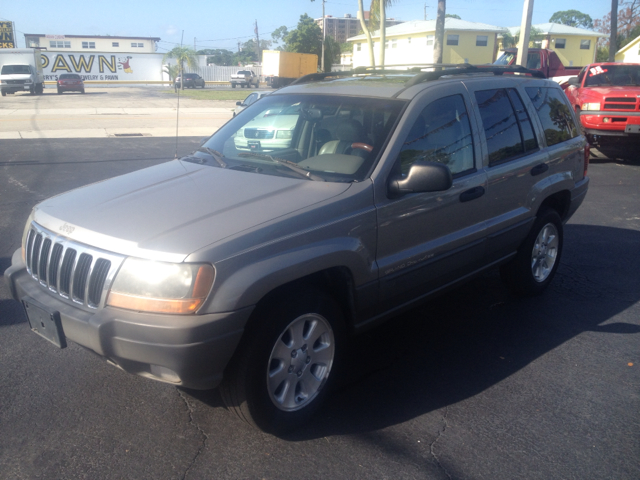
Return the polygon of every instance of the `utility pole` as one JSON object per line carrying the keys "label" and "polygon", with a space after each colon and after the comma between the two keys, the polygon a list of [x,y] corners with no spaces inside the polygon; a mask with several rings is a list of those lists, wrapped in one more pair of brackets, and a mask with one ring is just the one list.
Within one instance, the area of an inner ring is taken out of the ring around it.
{"label": "utility pole", "polygon": [[255,27],[254,31],[256,35],[256,46],[257,62],[260,63],[260,44],[258,30],[257,18],[255,21]]}
{"label": "utility pole", "polygon": [[608,62],[615,62],[615,56],[617,49],[617,28],[618,6],[618,0],[612,0],[611,5],[611,29],[609,47],[609,53]]}
{"label": "utility pole", "polygon": [[196,44],[196,37],[194,37],[194,51],[197,51]]}
{"label": "utility pole", "polygon": [[322,35],[321,58],[321,69],[324,74],[325,71],[325,44],[326,32],[325,9],[325,0],[322,0]]}
{"label": "utility pole", "polygon": [[438,64],[443,62],[443,50],[445,25],[446,5],[446,0],[439,0],[438,4],[436,22],[435,38],[434,45],[434,63]]}
{"label": "utility pole", "polygon": [[520,35],[517,48],[518,50],[516,64],[525,67],[527,66],[528,50],[529,41],[534,0],[524,0],[523,12],[520,30]]}
{"label": "utility pole", "polygon": [[427,18],[426,8],[426,2],[424,5],[424,19],[426,22]]}

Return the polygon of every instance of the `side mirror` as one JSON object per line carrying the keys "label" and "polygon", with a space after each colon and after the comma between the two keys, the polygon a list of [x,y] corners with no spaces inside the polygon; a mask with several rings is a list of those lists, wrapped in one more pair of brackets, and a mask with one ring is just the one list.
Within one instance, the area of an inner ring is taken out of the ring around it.
{"label": "side mirror", "polygon": [[410,193],[421,193],[443,191],[448,190],[452,185],[452,175],[450,169],[445,165],[435,162],[421,160],[414,163],[406,176],[400,175],[392,177],[389,181],[388,187],[389,195],[394,198]]}
{"label": "side mirror", "polygon": [[579,80],[577,76],[573,77],[570,77],[567,81],[568,85],[573,86],[579,86],[580,84]]}
{"label": "side mirror", "polygon": [[242,102],[238,101],[236,102],[236,106],[241,106],[243,105]]}

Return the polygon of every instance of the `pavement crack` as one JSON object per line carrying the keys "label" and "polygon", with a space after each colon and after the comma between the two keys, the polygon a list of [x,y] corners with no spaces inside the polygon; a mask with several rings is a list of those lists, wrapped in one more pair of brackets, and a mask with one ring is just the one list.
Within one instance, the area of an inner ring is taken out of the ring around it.
{"label": "pavement crack", "polygon": [[193,414],[194,411],[192,406],[189,403],[187,398],[184,394],[180,389],[176,389],[179,395],[184,402],[187,408],[189,416],[189,423],[194,427],[195,427],[202,437],[202,441],[196,453],[191,461],[187,467],[181,480],[185,480],[202,452],[205,448],[209,437],[207,433],[194,421]]}
{"label": "pavement crack", "polygon": [[447,476],[451,480],[453,478],[449,472],[444,468],[435,452],[435,445],[444,434],[448,427],[448,423],[447,419],[448,413],[448,407],[445,407],[445,411],[443,417],[442,416],[443,422],[443,427],[439,430],[436,438],[430,445],[430,451],[431,455],[435,460],[438,466]]}

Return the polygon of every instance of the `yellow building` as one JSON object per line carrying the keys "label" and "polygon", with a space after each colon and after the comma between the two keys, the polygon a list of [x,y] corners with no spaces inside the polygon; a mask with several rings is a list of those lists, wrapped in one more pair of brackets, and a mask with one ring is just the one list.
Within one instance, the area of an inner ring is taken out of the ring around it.
{"label": "yellow building", "polygon": [[634,63],[640,63],[640,35],[633,40],[618,51],[615,56],[615,62]]}
{"label": "yellow building", "polygon": [[[493,62],[497,48],[497,35],[507,29],[487,24],[471,22],[453,18],[446,18],[443,51],[443,63],[461,63],[484,64]],[[426,64],[434,63],[435,19],[424,21],[410,21],[386,28],[385,66],[399,65]],[[346,41],[353,43],[353,67],[370,65],[367,37],[364,34],[349,38]],[[374,31],[372,35],[376,65],[379,63],[380,37],[379,31]]]}
{"label": "yellow building", "polygon": [[[554,50],[562,62],[566,66],[583,66],[594,62],[596,55],[596,44],[599,38],[606,36],[602,33],[555,23],[540,24],[532,25],[532,27],[539,31],[543,38],[533,44],[534,47]],[[520,27],[508,27],[510,33],[515,36],[520,31]]]}

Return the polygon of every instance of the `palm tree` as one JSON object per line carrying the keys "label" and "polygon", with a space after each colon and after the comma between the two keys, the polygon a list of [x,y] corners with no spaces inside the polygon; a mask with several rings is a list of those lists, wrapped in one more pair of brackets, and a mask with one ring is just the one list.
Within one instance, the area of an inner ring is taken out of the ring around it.
{"label": "palm tree", "polygon": [[375,61],[373,47],[373,43],[370,31],[367,26],[365,20],[364,15],[363,0],[358,0],[359,10],[358,18],[359,18],[362,29],[367,38],[368,49],[369,51],[370,66],[375,66]]}
{"label": "palm tree", "polygon": [[174,65],[166,64],[168,65],[164,65],[164,73],[168,74],[170,78],[170,80],[174,85],[174,91],[176,87],[175,80],[176,78],[179,74],[179,67],[178,65]]}
{"label": "palm tree", "polygon": [[177,61],[179,68],[179,73],[181,80],[181,89],[184,90],[184,81],[182,81],[184,70],[185,63],[190,69],[196,69],[198,64],[196,57],[196,52],[188,47],[176,46],[172,50],[168,52],[164,55],[163,60],[164,61],[168,58],[173,58]]}
{"label": "palm tree", "polygon": [[385,62],[386,32],[386,8],[387,8],[393,5],[395,0],[372,0],[370,8],[370,26],[372,30],[379,29],[380,37],[380,55],[379,62],[381,66],[384,66]]}
{"label": "palm tree", "polygon": [[367,38],[369,50],[370,65],[375,67],[375,62],[373,45],[373,41],[371,37],[371,31],[375,31],[377,27],[380,35],[380,65],[384,67],[385,59],[386,29],[386,8],[392,5],[395,0],[371,0],[369,22],[369,26],[366,25],[364,17],[363,0],[358,0],[359,8],[359,16],[362,28]]}

